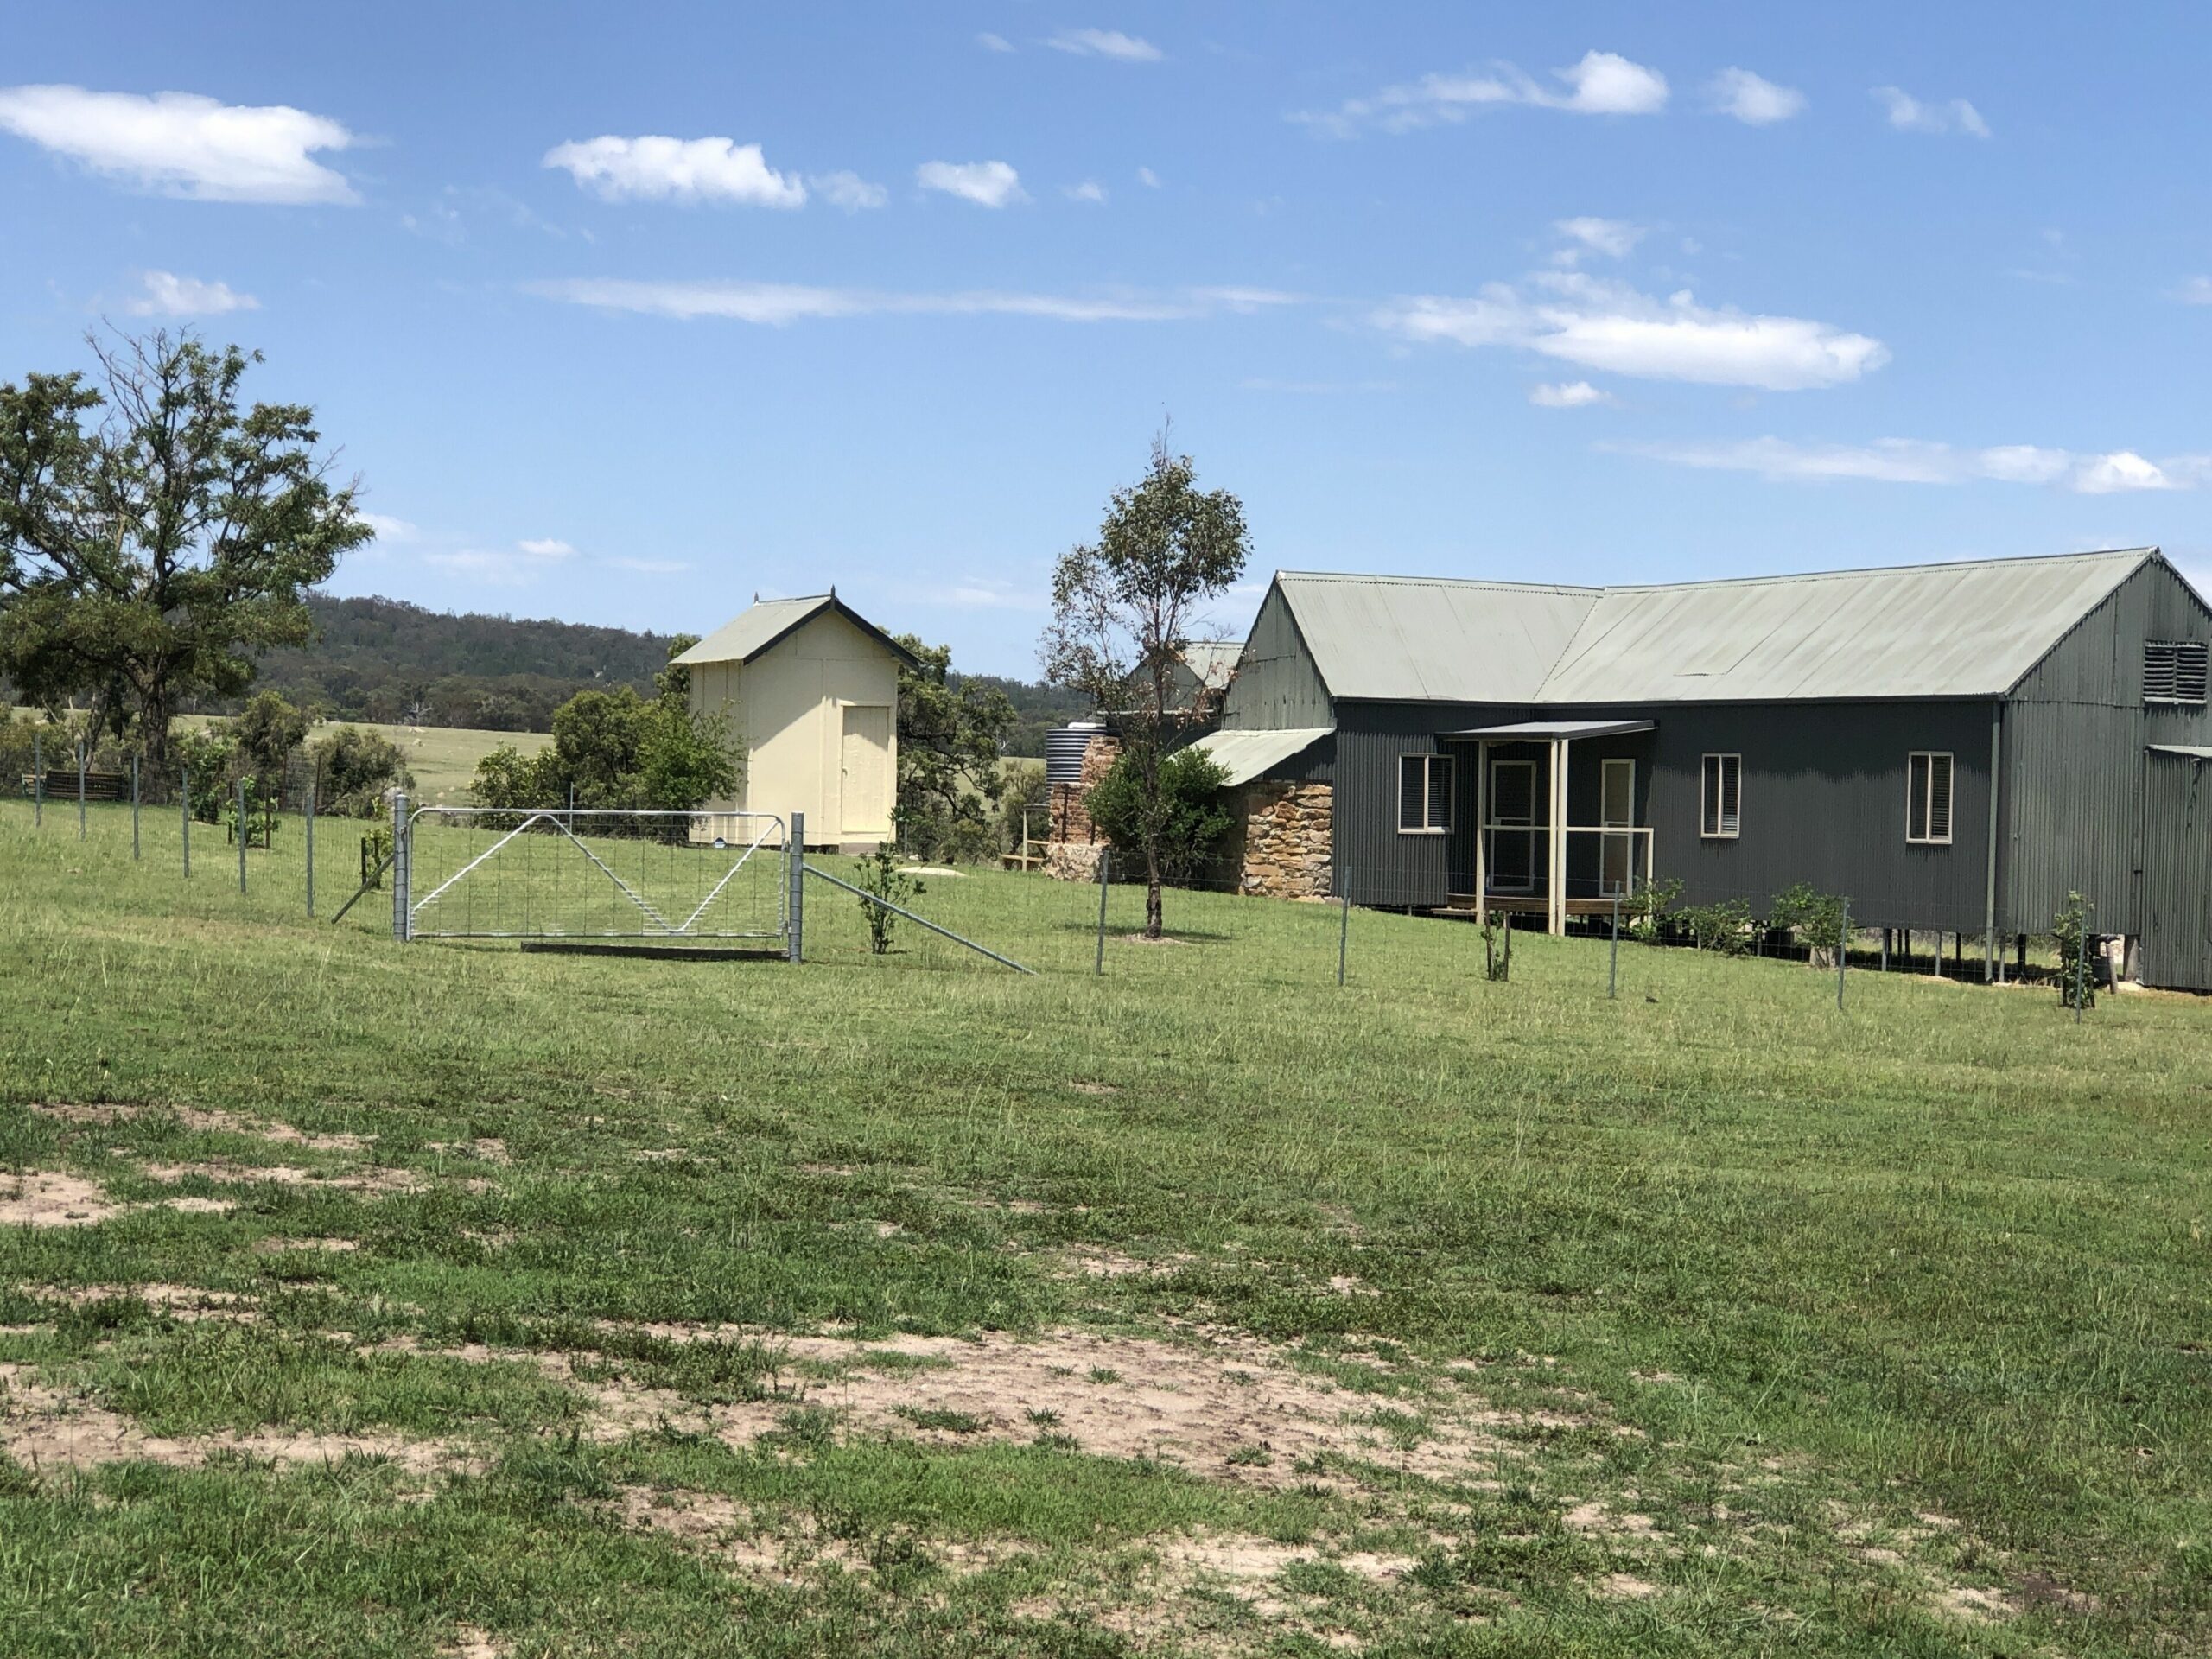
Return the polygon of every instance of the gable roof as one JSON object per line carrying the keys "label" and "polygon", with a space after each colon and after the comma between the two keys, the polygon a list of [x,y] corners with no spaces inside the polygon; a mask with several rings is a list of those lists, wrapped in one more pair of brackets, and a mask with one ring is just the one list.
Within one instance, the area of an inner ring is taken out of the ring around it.
{"label": "gable roof", "polygon": [[1586,588],[1412,579],[1283,575],[1276,578],[1331,695],[1354,699],[1560,704],[1999,696],[2007,694],[2094,607],[2159,553],[2149,549],[1640,587]]}
{"label": "gable roof", "polygon": [[1236,671],[1244,645],[1242,640],[1196,640],[1188,642],[1180,654],[1181,662],[1199,686],[1211,690],[1219,690],[1226,687]]}
{"label": "gable roof", "polygon": [[880,644],[908,668],[920,667],[912,652],[832,594],[755,602],[752,607],[672,659],[677,664],[688,665],[724,662],[749,663],[817,615],[832,610]]}
{"label": "gable roof", "polygon": [[1283,572],[1274,579],[1324,683],[1333,696],[1365,700],[1517,702],[1532,700],[1547,671],[1564,650],[1602,589],[1485,582]]}

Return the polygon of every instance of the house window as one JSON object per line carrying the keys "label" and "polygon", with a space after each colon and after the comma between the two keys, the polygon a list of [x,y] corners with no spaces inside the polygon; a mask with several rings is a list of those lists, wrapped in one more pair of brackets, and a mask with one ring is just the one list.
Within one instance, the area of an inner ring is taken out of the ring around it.
{"label": "house window", "polygon": [[1907,842],[1915,844],[1948,844],[1952,841],[1953,756],[1947,753],[1916,752],[1910,755],[1909,771]]}
{"label": "house window", "polygon": [[2183,641],[2146,641],[2144,649],[2144,702],[2202,705],[2208,702],[2208,669],[2212,667],[2212,649],[2203,643]]}
{"label": "house window", "polygon": [[1399,832],[1406,834],[1442,834],[1451,829],[1452,762],[1449,755],[1410,753],[1401,755]]}
{"label": "house window", "polygon": [[1703,756],[1701,772],[1701,837],[1736,839],[1740,834],[1741,755],[1734,753],[1709,753]]}

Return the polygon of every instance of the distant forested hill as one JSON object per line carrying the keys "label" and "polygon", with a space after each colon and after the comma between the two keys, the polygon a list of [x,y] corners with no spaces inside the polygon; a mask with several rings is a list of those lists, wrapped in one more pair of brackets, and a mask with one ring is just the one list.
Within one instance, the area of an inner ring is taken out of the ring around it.
{"label": "distant forested hill", "polygon": [[[548,731],[553,710],[581,689],[629,684],[648,696],[673,636],[554,621],[435,612],[409,602],[383,598],[341,599],[316,594],[310,599],[321,638],[304,648],[274,650],[264,658],[256,687],[276,689],[296,702],[320,703],[333,719],[518,731]],[[994,677],[975,677],[1007,692],[1023,718],[1010,751],[1025,755],[1041,755],[1043,732],[1081,714],[1081,701],[1071,692]]]}

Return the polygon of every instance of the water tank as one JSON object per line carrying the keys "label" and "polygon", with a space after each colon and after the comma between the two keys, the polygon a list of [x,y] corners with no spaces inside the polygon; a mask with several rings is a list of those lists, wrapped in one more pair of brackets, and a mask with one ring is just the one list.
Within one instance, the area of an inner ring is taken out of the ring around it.
{"label": "water tank", "polygon": [[1103,721],[1075,722],[1047,732],[1045,740],[1047,785],[1077,784],[1081,779],[1084,753],[1091,739],[1105,732]]}

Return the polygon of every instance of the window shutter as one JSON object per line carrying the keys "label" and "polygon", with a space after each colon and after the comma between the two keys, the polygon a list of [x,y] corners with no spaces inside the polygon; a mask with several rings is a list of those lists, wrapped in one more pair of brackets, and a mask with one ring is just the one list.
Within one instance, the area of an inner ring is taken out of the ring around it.
{"label": "window shutter", "polygon": [[1427,820],[1425,827],[1433,830],[1444,830],[1449,826],[1451,814],[1452,764],[1449,757],[1440,756],[1430,759],[1427,768]]}
{"label": "window shutter", "polygon": [[2147,641],[2144,647],[2144,700],[2151,702],[2175,701],[2177,690],[2177,653],[2173,645],[2163,642]]}
{"label": "window shutter", "polygon": [[1422,818],[1425,791],[1425,772],[1421,755],[1401,756],[1400,803],[1399,826],[1402,830],[1416,830],[1423,827]]}
{"label": "window shutter", "polygon": [[1738,835],[1740,830],[1740,756],[1728,755],[1720,758],[1720,832],[1725,835]]}
{"label": "window shutter", "polygon": [[1910,757],[1907,840],[1911,841],[1925,840],[1929,812],[1929,757],[1923,753],[1914,753]]}
{"label": "window shutter", "polygon": [[2206,645],[2200,643],[2182,643],[2175,645],[2174,697],[2177,702],[2202,704],[2208,700],[2208,658],[2212,652]]}
{"label": "window shutter", "polygon": [[1929,771],[1927,837],[1933,842],[1948,842],[1951,836],[1953,761],[1949,754],[1936,754],[1929,756]]}

